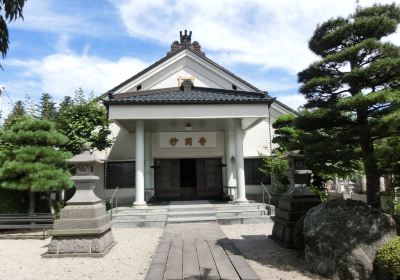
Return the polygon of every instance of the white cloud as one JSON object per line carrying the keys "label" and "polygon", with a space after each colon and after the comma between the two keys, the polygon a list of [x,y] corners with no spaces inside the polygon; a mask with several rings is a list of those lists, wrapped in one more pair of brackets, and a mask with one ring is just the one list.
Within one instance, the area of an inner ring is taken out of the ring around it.
{"label": "white cloud", "polygon": [[[20,74],[11,81],[5,82],[6,89],[20,97],[22,92],[29,93],[34,97],[41,94],[41,92],[47,92],[56,98],[60,98],[66,95],[72,95],[78,87],[82,87],[85,91],[89,92],[93,90],[95,94],[101,94],[127,79],[135,73],[146,67],[149,64],[139,59],[125,57],[116,61],[112,61],[102,58],[85,54],[81,55],[70,53],[57,53],[45,57],[39,60],[21,60],[11,59],[6,62],[6,66],[20,68]],[[23,81],[19,84],[18,80]]]}
{"label": "white cloud", "polygon": [[89,11],[83,11],[79,12],[71,5],[62,6],[61,2],[49,0],[40,0],[36,1],[27,1],[23,11],[24,16],[24,20],[20,20],[10,23],[10,28],[13,29],[32,30],[49,32],[59,34],[75,34],[100,37],[105,35],[106,32],[108,37],[109,36],[114,33],[109,28],[109,26],[103,22],[98,22],[96,14]]}
{"label": "white cloud", "polygon": [[[193,40],[198,40],[209,53],[210,57],[223,64],[242,63],[256,64],[266,68],[281,68],[293,74],[304,68],[316,58],[307,48],[307,42],[318,23],[339,15],[346,16],[354,11],[356,1],[342,0],[304,0],[300,1],[286,0],[273,1],[257,0],[244,0],[240,1],[220,0],[206,1],[190,0],[180,1],[158,0],[148,1],[136,0],[119,0],[112,2],[118,10],[121,18],[127,30],[131,36],[145,38],[157,41],[163,44],[168,44],[177,39],[177,32],[184,29],[193,30]],[[364,6],[371,5],[376,2],[390,3],[394,0],[361,0],[360,4]]]}

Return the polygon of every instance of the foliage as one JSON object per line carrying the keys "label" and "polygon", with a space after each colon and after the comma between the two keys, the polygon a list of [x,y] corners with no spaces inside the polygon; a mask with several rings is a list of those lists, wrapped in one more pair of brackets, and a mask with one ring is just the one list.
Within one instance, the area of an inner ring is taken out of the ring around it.
{"label": "foliage", "polygon": [[378,166],[382,174],[393,174],[399,176],[400,174],[400,136],[392,136],[387,138],[376,141],[376,151],[378,162]]}
{"label": "foliage", "polygon": [[87,142],[91,142],[93,143],[92,147],[101,150],[111,146],[111,141],[107,138],[110,133],[108,120],[106,110],[96,99],[90,96],[87,99],[81,89],[75,93],[74,100],[65,97],[62,103],[61,102],[58,115],[56,119],[56,126],[57,130],[67,136],[68,140],[63,147],[67,150],[74,154],[80,153],[83,143]]}
{"label": "foliage", "polygon": [[304,239],[304,234],[303,232],[305,215],[303,215],[296,223],[293,230],[293,242],[294,248],[298,249],[299,250],[304,250],[305,246]]}
{"label": "foliage", "polygon": [[4,128],[8,128],[12,126],[15,123],[23,119],[26,115],[27,114],[26,111],[25,107],[22,101],[17,101],[13,106],[12,110],[5,120],[4,123]]}
{"label": "foliage", "polygon": [[400,236],[397,236],[388,241],[383,247],[378,250],[376,257],[376,261],[379,268],[384,270],[390,273],[393,277],[393,279],[397,279],[397,277],[400,277]]}
{"label": "foliage", "polygon": [[0,0],[0,51],[3,58],[6,56],[9,46],[9,34],[8,30],[7,21],[10,22],[14,21],[18,18],[24,18],[22,13],[26,0]]}
{"label": "foliage", "polygon": [[322,202],[327,202],[328,200],[328,196],[325,190],[322,189],[317,187],[318,186],[310,185],[308,188],[311,192],[318,196],[319,200]]}
{"label": "foliage", "polygon": [[62,211],[62,208],[66,205],[62,202],[56,201],[53,201],[52,204],[52,206],[54,210],[55,217],[56,219],[60,219],[61,209]]}
{"label": "foliage", "polygon": [[273,151],[273,155],[271,156],[262,155],[263,165],[260,171],[266,174],[270,174],[272,177],[271,184],[273,192],[285,192],[289,183],[287,176],[288,168],[288,161],[279,158],[283,155],[278,149]]}
{"label": "foliage", "polygon": [[277,151],[281,153],[293,150],[302,150],[303,146],[300,142],[302,131],[295,126],[295,120],[298,118],[293,114],[283,115],[279,116],[277,120],[271,125],[275,130],[275,136],[272,142],[278,145]]}
{"label": "foliage", "polygon": [[39,116],[37,116],[41,119],[46,119],[54,121],[56,117],[57,113],[55,103],[53,99],[50,94],[46,93],[42,93],[38,106]]}
{"label": "foliage", "polygon": [[395,203],[394,214],[398,216],[400,216],[400,203],[396,202],[398,203]]}
{"label": "foliage", "polygon": [[[0,152],[0,187],[8,189],[19,190],[27,190],[31,192],[46,192],[54,190],[66,189],[72,186],[69,172],[65,160],[70,157],[70,154],[59,149],[67,140],[63,135],[55,131],[53,123],[46,120],[39,120],[30,118],[14,124],[9,128],[4,129],[0,137],[2,148]],[[31,210],[35,208],[31,204]]]}
{"label": "foliage", "polygon": [[357,169],[360,159],[367,177],[367,193],[368,203],[379,208],[379,178],[381,173],[378,167],[377,150],[376,146],[379,140],[400,135],[400,48],[390,43],[382,42],[382,38],[395,32],[400,21],[400,7],[393,4],[389,5],[375,5],[371,7],[357,9],[355,13],[346,18],[341,17],[329,20],[318,26],[309,42],[309,47],[320,59],[298,74],[298,79],[301,84],[300,91],[305,97],[307,101],[301,114],[296,120],[296,127],[304,132],[302,141],[307,144],[303,153],[316,164],[310,167],[323,170],[318,164],[324,160],[332,160],[327,162],[332,168],[329,172],[335,171]]}
{"label": "foliage", "polygon": [[25,213],[27,208],[28,198],[28,193],[23,191],[12,190],[0,188],[0,214],[12,214]]}

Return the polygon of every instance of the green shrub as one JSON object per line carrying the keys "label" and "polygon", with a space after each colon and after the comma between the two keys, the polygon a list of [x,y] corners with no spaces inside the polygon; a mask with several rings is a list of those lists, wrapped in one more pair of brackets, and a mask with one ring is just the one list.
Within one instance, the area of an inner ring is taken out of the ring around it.
{"label": "green shrub", "polygon": [[378,252],[377,251],[376,260],[380,273],[388,273],[392,275],[393,279],[398,279],[400,276],[400,235],[388,241]]}
{"label": "green shrub", "polygon": [[0,188],[0,214],[11,214],[26,213],[27,211],[29,199],[28,197],[28,193],[25,191],[10,190],[6,189]]}
{"label": "green shrub", "polygon": [[308,187],[311,192],[318,196],[319,200],[322,202],[327,202],[328,200],[327,192],[326,191],[315,186],[312,186],[312,185]]}
{"label": "green shrub", "polygon": [[305,215],[303,215],[296,223],[293,232],[293,244],[296,249],[303,250],[305,246],[304,241],[304,237],[303,230]]}
{"label": "green shrub", "polygon": [[60,219],[60,217],[61,209],[65,206],[63,202],[56,201],[52,201],[52,205],[54,210],[55,217],[56,219]]}
{"label": "green shrub", "polygon": [[394,214],[400,216],[400,203],[396,203],[395,205]]}

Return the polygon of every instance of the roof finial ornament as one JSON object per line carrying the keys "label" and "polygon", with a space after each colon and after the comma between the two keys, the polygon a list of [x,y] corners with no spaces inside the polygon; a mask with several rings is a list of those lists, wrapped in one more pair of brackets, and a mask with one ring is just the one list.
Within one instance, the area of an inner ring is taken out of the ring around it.
{"label": "roof finial ornament", "polygon": [[171,51],[166,54],[170,55],[178,52],[183,49],[189,49],[194,52],[200,55],[205,56],[204,52],[201,51],[201,47],[199,43],[195,41],[192,42],[191,38],[192,34],[192,30],[188,32],[185,28],[184,32],[181,31],[179,32],[180,36],[180,41],[174,41],[171,46]]}
{"label": "roof finial ornament", "polygon": [[185,28],[184,33],[182,36],[182,31],[180,31],[180,43],[183,44],[191,44],[191,39],[192,31],[188,32],[190,33],[188,34],[186,29]]}

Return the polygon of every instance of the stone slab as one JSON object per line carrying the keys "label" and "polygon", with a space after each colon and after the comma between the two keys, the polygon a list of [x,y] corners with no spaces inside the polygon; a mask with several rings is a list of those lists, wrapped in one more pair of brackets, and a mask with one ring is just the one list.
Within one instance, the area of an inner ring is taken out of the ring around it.
{"label": "stone slab", "polygon": [[160,280],[164,278],[165,266],[165,264],[151,264],[145,278],[145,280]]}
{"label": "stone slab", "polygon": [[194,240],[185,240],[184,242],[183,255],[183,262],[182,266],[183,270],[183,279],[201,279],[199,264],[196,248],[196,244]]}
{"label": "stone slab", "polygon": [[168,262],[167,262],[165,271],[164,275],[164,279],[169,280],[182,279],[182,260],[183,240],[180,238],[174,238],[171,243],[170,250],[168,256]]}
{"label": "stone slab", "polygon": [[[221,279],[232,280],[247,279],[251,280],[260,279],[230,240],[225,235],[218,224],[212,223],[193,223],[191,224],[171,224],[167,226],[156,250],[155,256],[147,274],[145,279],[195,279],[199,280],[208,279]],[[168,252],[168,258],[165,257]]]}

